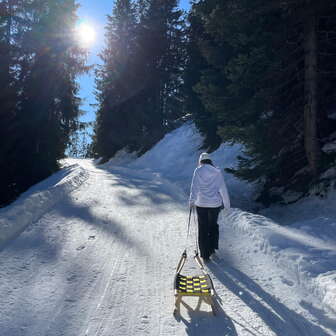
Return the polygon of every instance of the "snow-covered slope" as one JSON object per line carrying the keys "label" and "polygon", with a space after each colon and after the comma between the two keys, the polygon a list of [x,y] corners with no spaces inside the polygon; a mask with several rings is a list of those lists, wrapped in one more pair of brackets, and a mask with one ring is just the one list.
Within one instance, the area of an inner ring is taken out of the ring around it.
{"label": "snow-covered slope", "polygon": [[[198,149],[202,146],[202,138],[191,121],[184,124],[184,125],[168,134],[155,146],[149,151],[139,158],[135,160],[135,155],[127,153],[123,151],[117,153],[116,157],[110,160],[104,167],[114,167],[117,165],[126,165],[132,169],[152,171],[159,173],[162,177],[179,186],[187,193],[189,190],[189,186],[193,172],[198,162],[199,156],[202,150]],[[248,208],[252,206],[251,200],[254,187],[246,183],[223,171],[228,185],[230,185],[230,190],[233,206],[241,208]],[[234,168],[237,163],[237,156],[242,154],[242,147],[239,145],[232,145],[222,144],[212,155],[215,165],[221,168]]]}
{"label": "snow-covered slope", "polygon": [[[239,208],[222,217],[222,228],[228,227],[247,237],[249,242],[248,246],[244,249],[247,262],[258,257],[256,250],[268,256],[272,262],[282,268],[292,280],[284,280],[286,284],[296,283],[310,292],[315,294],[325,308],[336,314],[336,192],[332,192],[327,199],[321,199],[314,197],[301,201],[294,205],[285,207],[275,206],[262,212],[266,217],[241,211],[241,209],[251,209],[255,207],[252,201],[253,195],[253,186],[237,179],[230,174],[224,173],[234,208]],[[193,124],[187,123],[181,127],[170,133],[151,150],[136,160],[124,152],[119,155],[129,167],[141,170],[155,171],[173,183],[177,184],[188,194],[192,173],[198,161],[202,139]],[[238,145],[232,145],[222,144],[218,150],[211,154],[216,165],[222,168],[233,168],[237,163],[237,156],[242,154],[242,147]],[[107,166],[114,166],[119,163],[112,160]]]}
{"label": "snow-covered slope", "polygon": [[87,179],[88,175],[86,171],[82,167],[77,164],[70,165],[68,161],[68,166],[48,179],[36,185],[21,195],[19,199],[10,206],[0,210],[0,248],[9,240],[13,238],[25,229],[30,224],[36,221],[45,213],[49,210],[61,199],[72,191],[77,188]]}
{"label": "snow-covered slope", "polygon": [[[336,191],[332,191],[326,198],[312,197],[300,201],[295,204],[284,207],[280,206],[274,206],[271,208],[263,211],[264,215],[275,220],[276,222],[290,227],[289,231],[282,233],[273,239],[268,236],[267,241],[273,254],[295,272],[300,281],[319,297],[323,304],[330,308],[336,315],[336,206]],[[290,264],[290,260],[296,261]]]}
{"label": "snow-covered slope", "polygon": [[[183,250],[187,245],[189,255],[193,253],[196,229],[193,216],[190,239],[186,241],[188,191],[192,173],[197,163],[201,138],[192,124],[187,123],[167,136],[150,151],[138,159],[125,153],[120,153],[108,163],[100,166],[89,160],[70,161],[70,166],[30,190],[15,203],[0,211],[0,220],[18,232],[23,230],[23,214],[28,213],[27,229],[1,252],[0,269],[0,335],[13,336],[126,336],[130,335],[171,336],[193,335],[230,336],[319,336],[336,335],[335,296],[335,212],[333,195],[326,201],[313,199],[285,208],[271,208],[259,215],[245,210],[253,208],[251,197],[254,187],[225,174],[235,209],[220,214],[220,249],[206,268],[212,277],[220,305],[217,317],[210,316],[207,305],[198,307],[192,298],[186,300],[179,317],[173,318],[173,297],[172,284],[176,265]],[[223,145],[212,155],[216,165],[223,168],[235,165],[240,146]],[[184,271],[187,275],[199,272],[197,267],[190,257]]]}

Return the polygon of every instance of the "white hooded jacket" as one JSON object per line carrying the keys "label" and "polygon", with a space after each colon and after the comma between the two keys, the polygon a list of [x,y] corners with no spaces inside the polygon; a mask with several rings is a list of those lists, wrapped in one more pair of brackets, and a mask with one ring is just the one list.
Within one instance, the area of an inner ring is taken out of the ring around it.
{"label": "white hooded jacket", "polygon": [[223,204],[226,209],[230,209],[230,201],[229,196],[225,182],[222,174],[220,169],[208,164],[202,164],[196,168],[194,172],[191,186],[190,199],[190,203],[195,205],[199,207],[219,207]]}

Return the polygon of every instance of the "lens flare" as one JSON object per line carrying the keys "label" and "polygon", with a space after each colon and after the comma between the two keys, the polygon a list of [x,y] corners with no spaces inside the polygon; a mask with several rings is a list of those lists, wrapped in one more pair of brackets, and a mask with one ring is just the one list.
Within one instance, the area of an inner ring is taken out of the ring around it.
{"label": "lens flare", "polygon": [[96,38],[96,33],[94,29],[90,24],[86,23],[80,23],[76,29],[76,34],[77,38],[81,45],[85,46],[83,47],[88,47],[92,45],[94,42]]}

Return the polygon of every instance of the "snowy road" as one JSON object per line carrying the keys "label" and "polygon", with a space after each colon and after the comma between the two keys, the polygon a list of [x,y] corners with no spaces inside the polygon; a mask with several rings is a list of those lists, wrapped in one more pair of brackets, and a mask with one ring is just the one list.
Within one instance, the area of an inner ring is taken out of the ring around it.
{"label": "snowy road", "polygon": [[[81,165],[89,172],[89,178],[81,187],[67,196],[2,251],[0,263],[0,336],[88,336],[167,335],[171,336],[188,335],[248,335],[315,336],[334,335],[335,322],[327,319],[317,321],[324,314],[311,311],[306,314],[291,310],[286,304],[286,298],[304,297],[304,293],[283,276],[283,280],[276,289],[269,287],[266,278],[263,286],[250,275],[257,274],[270,260],[258,258],[251,272],[239,266],[243,257],[240,253],[246,243],[227,226],[223,231],[222,247],[217,257],[208,266],[221,302],[220,316],[213,317],[206,306],[195,312],[184,307],[180,318],[174,319],[172,282],[176,265],[185,245],[186,220],[187,214],[185,197],[177,188],[152,174],[122,168],[111,171],[96,168],[91,161],[82,161]],[[269,277],[282,273],[270,265]],[[187,265],[186,272],[195,272],[196,266],[191,263]],[[196,307],[195,302],[188,300],[190,307]]]}

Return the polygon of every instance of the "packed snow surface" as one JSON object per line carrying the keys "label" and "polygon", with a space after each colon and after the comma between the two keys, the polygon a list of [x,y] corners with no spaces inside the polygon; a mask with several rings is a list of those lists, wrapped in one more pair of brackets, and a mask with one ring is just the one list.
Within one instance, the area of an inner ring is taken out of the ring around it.
{"label": "packed snow surface", "polygon": [[[251,200],[253,187],[225,173],[225,177],[233,202],[233,209],[220,213],[220,249],[205,267],[211,276],[217,293],[218,315],[213,317],[207,304],[197,307],[197,301],[186,297],[179,316],[173,316],[173,281],[176,267],[185,246],[190,257],[182,273],[190,275],[200,272],[192,257],[195,246],[196,220],[192,215],[191,236],[187,240],[188,191],[193,171],[197,163],[202,139],[192,124],[187,123],[167,136],[150,151],[139,158],[122,151],[106,165],[98,165],[89,160],[67,160],[68,166],[61,171],[30,190],[15,203],[0,212],[1,227],[10,227],[10,234],[2,235],[2,241],[11,238],[1,252],[0,269],[0,335],[13,336],[91,336],[164,335],[168,336],[191,335],[315,336],[336,335],[335,283],[336,227],[335,193],[323,200],[313,198],[285,208],[274,207],[257,215],[250,210],[256,207]],[[211,155],[216,165],[222,168],[235,166],[237,155],[241,154],[241,145],[223,145]],[[26,230],[14,239],[26,226]]]}

